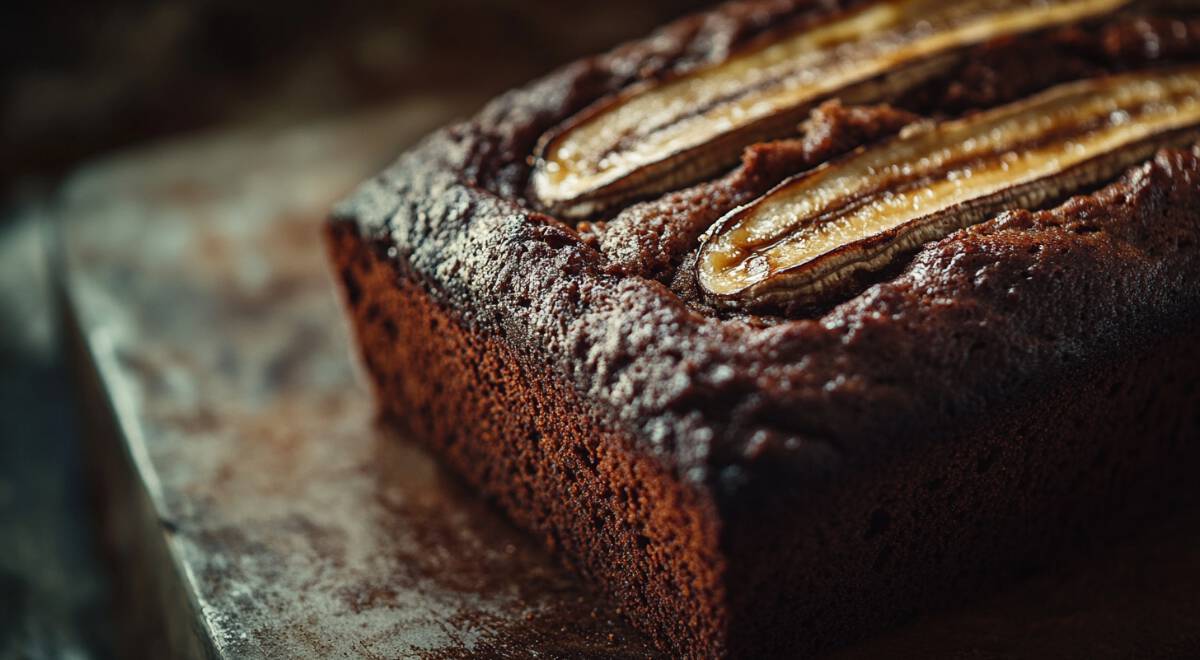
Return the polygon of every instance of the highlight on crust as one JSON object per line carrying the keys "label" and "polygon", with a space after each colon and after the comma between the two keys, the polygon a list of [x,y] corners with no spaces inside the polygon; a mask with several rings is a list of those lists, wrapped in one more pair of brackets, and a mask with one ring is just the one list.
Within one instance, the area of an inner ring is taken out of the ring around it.
{"label": "highlight on crust", "polygon": [[735,164],[742,149],[749,144],[793,133],[796,125],[818,103],[835,95],[852,104],[886,100],[945,70],[957,49],[998,37],[1068,24],[1107,14],[1127,4],[1126,0],[896,0],[871,3],[829,18],[811,28],[759,46],[722,62],[664,82],[644,85],[608,99],[583,112],[542,138],[531,179],[531,195],[544,207],[565,217],[587,217],[639,196],[659,193],[691,183]]}
{"label": "highlight on crust", "polygon": [[902,252],[1009,209],[1035,207],[1108,179],[1149,156],[1158,148],[1195,142],[1200,121],[1200,67],[1133,73],[1060,85],[1027,99],[958,120],[915,125],[896,138],[789,179],[755,201],[726,215],[703,236],[696,267],[701,290],[716,304],[744,309],[791,307],[816,303],[860,272],[882,269]]}

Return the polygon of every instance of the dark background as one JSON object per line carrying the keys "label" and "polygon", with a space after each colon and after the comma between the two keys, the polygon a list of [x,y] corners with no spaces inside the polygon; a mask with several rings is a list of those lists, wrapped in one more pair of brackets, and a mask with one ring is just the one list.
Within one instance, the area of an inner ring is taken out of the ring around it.
{"label": "dark background", "polygon": [[7,177],[58,172],[90,154],[166,134],[231,121],[295,120],[385,103],[402,95],[426,92],[487,97],[581,55],[605,49],[619,41],[643,34],[660,22],[710,3],[693,0],[453,0],[363,1],[342,3],[224,0],[88,2],[51,0],[6,8],[0,60],[3,104],[0,108],[0,174]]}
{"label": "dark background", "polygon": [[695,0],[467,0],[331,3],[227,0],[84,2],[52,0],[6,7],[0,25],[0,297],[0,581],[0,658],[112,658],[114,643],[106,576],[91,527],[86,466],[79,457],[80,426],[72,396],[72,373],[63,360],[52,292],[54,274],[46,255],[54,250],[49,230],[56,184],[63,176],[101,154],[196,131],[212,131],[235,125],[286,125],[388,105],[418,94],[451,97],[465,112],[495,94],[583,54],[600,51],[706,3]]}

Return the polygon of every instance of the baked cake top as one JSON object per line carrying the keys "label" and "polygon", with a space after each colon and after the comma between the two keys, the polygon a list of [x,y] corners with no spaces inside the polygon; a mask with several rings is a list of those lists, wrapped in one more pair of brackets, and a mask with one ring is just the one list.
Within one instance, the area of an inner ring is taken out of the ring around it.
{"label": "baked cake top", "polygon": [[566,67],[490,103],[475,117],[432,134],[337,208],[333,222],[348,223],[473,327],[502,337],[532,364],[550,367],[573,385],[591,409],[681,476],[730,497],[756,482],[806,489],[872,466],[898,452],[987,425],[1013,398],[1076,376],[1087,362],[1169,334],[1196,318],[1200,296],[1200,151],[1194,147],[1200,114],[1200,20],[1171,6],[1102,0],[973,0],[963,3],[903,2],[740,2],[673,23],[647,38]]}

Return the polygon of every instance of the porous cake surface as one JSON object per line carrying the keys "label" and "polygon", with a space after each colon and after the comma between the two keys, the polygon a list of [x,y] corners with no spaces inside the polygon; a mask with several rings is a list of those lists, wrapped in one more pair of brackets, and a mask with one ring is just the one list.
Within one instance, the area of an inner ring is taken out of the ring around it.
{"label": "porous cake surface", "polygon": [[575,64],[492,102],[477,117],[435,133],[339,206],[330,223],[330,246],[382,409],[427,438],[452,466],[631,611],[631,619],[676,653],[698,656],[819,650],[989,583],[1111,520],[1136,516],[1180,494],[1197,453],[1200,358],[1195,348],[1200,281],[1200,151],[1186,143],[1169,145],[1110,179],[1034,210],[1015,209],[920,244],[903,259],[817,306],[761,312],[717,306],[696,280],[696,242],[723,215],[793,175],[895,134],[919,117],[969,116],[966,111],[1008,103],[1063,82],[1186,65],[1200,56],[1200,20],[1126,10],[965,46],[954,63],[885,102],[856,105],[832,97],[814,109],[796,137],[757,143],[728,172],[579,221],[564,219],[529,191],[538,140],[578,112],[624,89],[723,61],[781,30],[800,30],[868,3],[742,2],[683,20],[647,39]]}

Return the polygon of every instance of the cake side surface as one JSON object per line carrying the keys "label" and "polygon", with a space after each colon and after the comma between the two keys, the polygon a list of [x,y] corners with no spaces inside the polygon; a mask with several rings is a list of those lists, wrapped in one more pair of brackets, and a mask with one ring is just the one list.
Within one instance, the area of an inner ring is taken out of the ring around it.
{"label": "cake side surface", "polygon": [[364,361],[388,420],[435,449],[452,468],[504,510],[520,526],[531,531],[622,606],[627,615],[678,654],[723,654],[725,636],[724,563],[717,551],[719,520],[708,492],[674,478],[658,461],[635,450],[627,437],[602,423],[562,378],[507,346],[501,337],[484,335],[464,324],[459,313],[436,300],[424,278],[385,257],[387,249],[360,237],[351,225],[331,225],[327,238],[332,258],[342,278]]}
{"label": "cake side surface", "polygon": [[1200,464],[1200,336],[1190,330],[1073,372],[1059,382],[1029,387],[1027,399],[996,409],[970,431],[866,473],[852,485],[802,499],[771,493],[746,498],[723,514],[722,553],[728,565],[729,641],[735,657],[794,657],[823,652],[927,613],[962,605],[1038,571],[1095,553],[1150,521],[1195,507],[1200,499],[1194,480],[1195,465]]}

